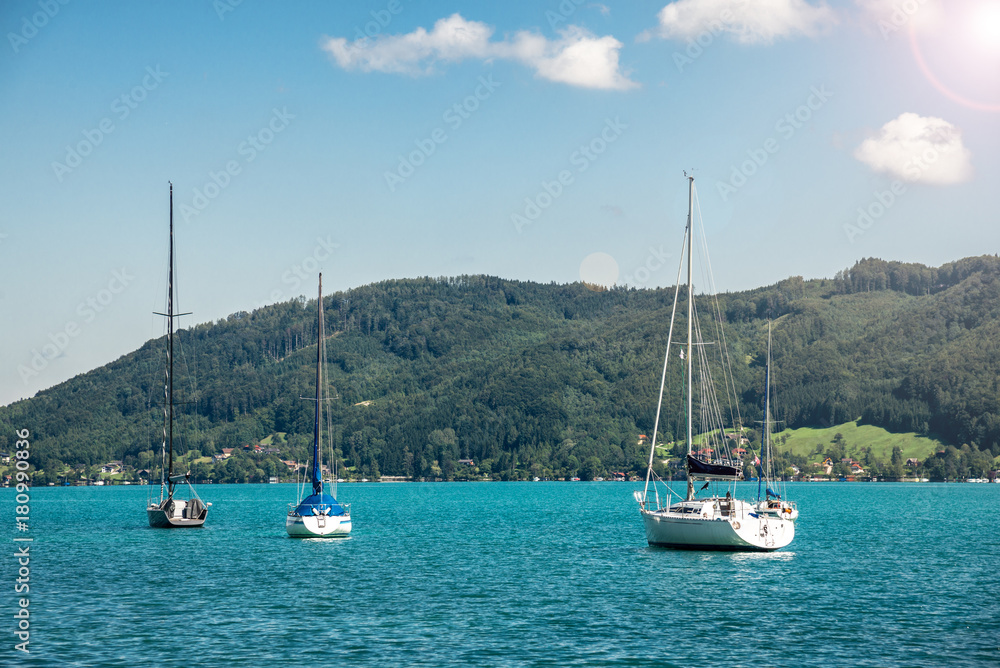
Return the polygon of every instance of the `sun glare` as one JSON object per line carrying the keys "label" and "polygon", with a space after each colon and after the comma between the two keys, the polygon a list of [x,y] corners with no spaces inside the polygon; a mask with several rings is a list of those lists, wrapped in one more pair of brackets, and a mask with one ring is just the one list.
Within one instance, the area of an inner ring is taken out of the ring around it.
{"label": "sun glare", "polygon": [[994,51],[1000,51],[1000,1],[987,1],[978,6],[972,14],[972,34],[981,47]]}
{"label": "sun glare", "polygon": [[[911,48],[916,62],[930,83],[945,95],[960,104],[985,111],[1000,112],[1000,0],[947,0],[946,11],[939,12],[934,20],[912,21],[909,26]],[[928,5],[926,9],[936,8],[945,9],[945,2],[940,5]]]}

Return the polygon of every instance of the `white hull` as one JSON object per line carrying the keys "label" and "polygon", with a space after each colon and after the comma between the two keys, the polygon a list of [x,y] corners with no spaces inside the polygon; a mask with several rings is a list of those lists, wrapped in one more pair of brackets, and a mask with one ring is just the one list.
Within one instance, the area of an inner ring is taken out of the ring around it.
{"label": "white hull", "polygon": [[720,511],[720,501],[725,510],[725,500],[715,498],[703,500],[686,501],[676,504],[668,509],[653,510],[641,509],[648,543],[653,546],[700,550],[751,551],[772,551],[785,547],[793,541],[795,530],[794,522],[780,518],[767,516],[756,513],[751,505],[740,501],[733,501],[728,512]]}
{"label": "white hull", "polygon": [[286,530],[289,536],[299,538],[330,537],[341,537],[346,536],[350,533],[352,526],[350,515],[333,516],[329,515],[314,515],[306,516],[296,515],[289,513],[286,518]]}

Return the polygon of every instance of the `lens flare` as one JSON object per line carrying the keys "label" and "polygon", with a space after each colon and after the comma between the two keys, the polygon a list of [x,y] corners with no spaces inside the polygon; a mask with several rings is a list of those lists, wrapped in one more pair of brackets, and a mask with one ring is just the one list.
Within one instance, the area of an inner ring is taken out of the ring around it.
{"label": "lens flare", "polygon": [[[1000,112],[1000,101],[992,93],[1000,89],[1000,0],[988,0],[975,2],[957,2],[931,26],[912,20],[908,28],[910,44],[914,59],[926,78],[937,90],[950,99],[965,106],[983,111]],[[936,57],[928,58],[928,48]]]}
{"label": "lens flare", "polygon": [[580,278],[588,288],[597,291],[603,291],[615,285],[619,276],[619,267],[617,262],[609,253],[597,252],[589,255],[583,260],[580,266]]}
{"label": "lens flare", "polygon": [[1000,2],[990,2],[978,6],[971,14],[971,33],[981,47],[995,51],[1000,51]]}

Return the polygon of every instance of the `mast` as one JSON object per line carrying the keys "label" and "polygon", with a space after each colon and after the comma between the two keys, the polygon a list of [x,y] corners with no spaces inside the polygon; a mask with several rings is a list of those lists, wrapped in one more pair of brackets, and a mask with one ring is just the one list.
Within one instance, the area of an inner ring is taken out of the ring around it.
{"label": "mast", "polygon": [[[689,175],[689,205],[687,231],[688,235],[687,279],[688,289],[687,348],[687,440],[688,447],[687,452],[688,456],[692,454],[693,425],[693,363],[692,346],[693,301],[692,261],[693,257],[693,187],[694,177]],[[687,471],[687,500],[694,498],[693,483],[689,465]]]}
{"label": "mast", "polygon": [[[679,262],[677,277],[675,281],[675,291],[671,313],[666,350],[664,356],[656,415],[653,430],[653,435],[650,441],[650,449],[645,486],[641,498],[642,508],[647,508],[649,485],[653,475],[653,461],[654,457],[663,401],[664,392],[666,384],[666,374],[672,348],[675,320],[677,311],[678,297],[680,293],[683,268],[683,262]],[[685,243],[687,243],[687,234],[685,230]],[[684,252],[684,247],[682,246],[682,257]]]}
{"label": "mast", "polygon": [[[764,462],[762,462],[762,468],[760,478],[764,480],[765,490],[767,490],[770,476],[771,466],[771,450],[770,427],[769,401],[770,397],[769,383],[770,377],[771,349],[771,324],[769,320],[768,325],[768,336],[767,361],[765,375],[765,404],[764,427]],[[758,500],[760,496],[760,488],[758,490]],[[758,489],[762,485],[759,481]]]}
{"label": "mast", "polygon": [[173,349],[173,308],[174,288],[173,283],[174,261],[173,195],[172,184],[170,183],[169,249],[168,288],[168,310],[167,314],[168,332],[168,434],[169,467],[168,472],[168,497],[172,497],[174,488],[173,475],[173,411],[174,407],[172,395],[173,371],[174,354]]}
{"label": "mast", "polygon": [[766,445],[766,454],[769,460],[771,454],[770,423],[769,405],[770,393],[769,387],[770,377],[771,349],[771,324],[769,321],[768,326],[768,338],[767,361],[765,381],[765,423]]}
{"label": "mast", "polygon": [[313,494],[322,494],[323,490],[319,457],[321,414],[321,408],[322,398],[321,394],[322,382],[322,351],[324,330],[322,292],[322,273],[319,277],[318,306],[318,333],[316,383],[314,434],[314,443],[312,477]]}

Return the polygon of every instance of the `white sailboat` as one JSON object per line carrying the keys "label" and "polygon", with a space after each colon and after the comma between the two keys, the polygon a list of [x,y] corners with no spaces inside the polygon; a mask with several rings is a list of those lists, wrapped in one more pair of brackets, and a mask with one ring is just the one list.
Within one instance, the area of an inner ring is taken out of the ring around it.
{"label": "white sailboat", "polygon": [[[693,279],[694,205],[694,178],[689,175],[689,206],[685,235],[687,274],[687,339],[680,357],[686,361],[686,496],[671,504],[673,492],[666,487],[666,499],[661,500],[653,467],[671,347],[673,343],[674,325],[680,293],[680,269],[676,287],[660,390],[644,490],[634,492],[644,524],[647,541],[650,545],[682,549],[744,551],[773,551],[786,546],[794,539],[795,523],[777,514],[759,512],[758,504],[736,497],[737,483],[743,479],[742,463],[728,451],[728,442],[709,369],[695,309]],[[700,451],[693,451],[694,368],[695,354],[699,359],[699,411],[702,417],[705,440]],[[726,489],[724,497],[717,491],[699,499],[698,494],[713,484]],[[696,492],[695,482],[705,482]]]}
{"label": "white sailboat", "polygon": [[[168,354],[164,392],[165,397],[164,414],[163,441],[161,448],[159,499],[148,498],[147,513],[149,525],[154,528],[201,527],[204,523],[211,503],[204,504],[189,481],[190,472],[175,475],[173,454],[174,438],[174,406],[173,391],[174,369],[174,319],[186,314],[175,314],[173,203],[172,205],[172,184],[170,184],[169,260],[168,279],[167,312],[155,314],[167,317],[167,336]],[[182,499],[176,494],[177,486],[182,483],[187,484],[190,494],[190,499]],[[152,478],[150,488],[152,498]]]}
{"label": "white sailboat", "polygon": [[[781,487],[779,476],[775,475],[771,447],[770,388],[771,334],[771,325],[769,321],[768,326],[768,337],[767,362],[765,376],[765,415],[762,448],[763,461],[758,465],[758,488],[756,508],[758,513],[771,517],[777,517],[792,521],[796,520],[799,515],[797,507],[795,503],[782,498],[787,495]],[[763,486],[764,498],[760,497]],[[772,485],[779,490],[772,489]]]}
{"label": "white sailboat", "polygon": [[319,279],[318,316],[318,334],[314,432],[314,443],[308,481],[312,492],[305,498],[300,490],[298,503],[289,505],[289,511],[286,517],[286,531],[290,537],[299,538],[346,537],[352,529],[349,504],[340,504],[335,497],[337,476],[335,466],[331,480],[333,495],[325,493],[322,475],[322,453],[321,440],[324,402],[329,400],[323,378],[323,371],[326,361],[322,289],[322,274]]}

